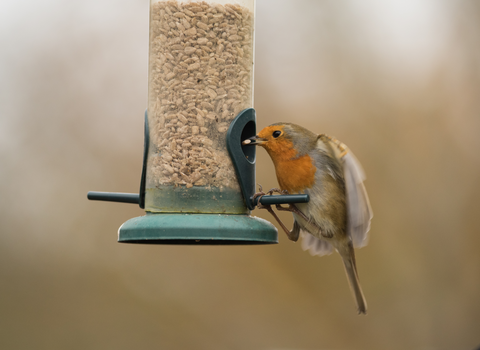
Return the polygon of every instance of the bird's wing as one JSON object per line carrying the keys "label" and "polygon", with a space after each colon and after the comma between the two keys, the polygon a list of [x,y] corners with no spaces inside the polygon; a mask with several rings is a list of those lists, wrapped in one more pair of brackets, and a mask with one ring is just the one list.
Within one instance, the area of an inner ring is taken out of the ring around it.
{"label": "bird's wing", "polygon": [[373,214],[365,187],[363,182],[366,178],[365,174],[359,162],[349,149],[343,156],[342,159],[344,170],[344,175],[346,187],[347,209],[347,231],[352,239],[354,247],[364,247],[368,242],[368,236],[367,234],[370,228],[370,222],[373,216]]}
{"label": "bird's wing", "polygon": [[303,230],[300,230],[300,234],[302,238],[301,246],[304,251],[308,251],[312,256],[319,255],[317,256],[330,255],[333,251],[333,246],[328,242],[320,239]]}
{"label": "bird's wing", "polygon": [[351,238],[354,246],[359,248],[365,246],[368,242],[368,238],[367,234],[370,228],[370,224],[373,214],[365,187],[363,183],[366,177],[362,167],[357,159],[347,146],[336,139],[322,133],[322,136],[329,140],[333,150],[334,156],[342,163],[346,189],[347,207],[347,231]]}

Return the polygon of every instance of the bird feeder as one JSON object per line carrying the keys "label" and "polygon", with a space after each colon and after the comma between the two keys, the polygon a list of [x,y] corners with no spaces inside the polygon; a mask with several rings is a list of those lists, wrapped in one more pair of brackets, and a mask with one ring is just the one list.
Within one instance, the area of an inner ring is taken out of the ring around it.
{"label": "bird feeder", "polygon": [[[253,196],[255,188],[255,147],[242,146],[241,141],[256,134],[256,116],[253,107],[254,57],[254,24],[255,0],[177,1],[152,0],[150,10],[148,108],[145,117],[145,138],[143,168],[139,194],[89,192],[88,199],[136,203],[146,210],[146,215],[127,221],[120,227],[118,241],[131,243],[222,244],[259,244],[278,243],[277,229],[268,221],[249,215],[256,203]],[[261,201],[276,203],[307,201],[306,196],[264,196]]]}

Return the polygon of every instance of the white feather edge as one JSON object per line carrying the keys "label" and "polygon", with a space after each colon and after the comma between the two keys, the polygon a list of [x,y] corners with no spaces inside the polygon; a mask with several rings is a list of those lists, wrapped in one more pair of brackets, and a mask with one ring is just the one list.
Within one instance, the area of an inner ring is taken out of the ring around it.
{"label": "white feather edge", "polygon": [[316,237],[305,231],[301,230],[300,235],[302,239],[301,246],[304,251],[308,251],[313,256],[322,256],[331,254],[333,251],[333,246],[328,242],[320,239]]}
{"label": "white feather edge", "polygon": [[346,187],[347,211],[347,231],[351,238],[355,248],[360,248],[368,244],[368,233],[370,229],[370,224],[373,214],[365,187],[363,183],[366,178],[365,173],[361,165],[350,149],[342,158],[344,170],[344,175]]}

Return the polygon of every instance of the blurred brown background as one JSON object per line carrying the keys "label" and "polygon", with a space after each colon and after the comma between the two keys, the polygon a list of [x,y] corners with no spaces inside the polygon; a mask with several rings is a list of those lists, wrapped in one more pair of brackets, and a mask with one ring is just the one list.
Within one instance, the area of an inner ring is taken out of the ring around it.
{"label": "blurred brown background", "polygon": [[[327,349],[473,349],[480,344],[479,176],[480,172],[480,3],[472,1],[395,0],[379,1],[257,0],[255,100],[259,129],[276,121],[293,121],[316,132],[334,135],[351,147],[364,166],[368,176],[367,187],[375,215],[369,245],[357,252],[360,277],[369,306],[368,317],[357,316],[340,259],[336,254],[322,258],[312,257],[280,233],[280,244],[272,246],[237,247],[193,247],[124,245],[116,243],[117,228],[125,221],[144,212],[134,205],[86,201],[88,190],[138,192],[143,148],[143,115],[147,102],[148,0],[23,1],[3,0],[0,4],[0,349],[256,349],[260,350]],[[266,188],[277,186],[273,168],[264,150],[258,150],[257,179]],[[265,212],[257,211],[253,214],[269,219]]]}

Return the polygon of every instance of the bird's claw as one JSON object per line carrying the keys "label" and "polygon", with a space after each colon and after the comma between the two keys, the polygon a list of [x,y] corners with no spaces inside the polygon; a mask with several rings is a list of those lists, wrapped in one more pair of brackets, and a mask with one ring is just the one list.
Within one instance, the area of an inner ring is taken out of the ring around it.
{"label": "bird's claw", "polygon": [[284,195],[289,194],[287,190],[282,190],[278,188],[274,188],[270,189],[267,193],[268,195],[272,195],[273,193],[277,193],[281,195]]}
{"label": "bird's claw", "polygon": [[263,191],[262,185],[258,184],[259,188],[259,192],[255,193],[252,198],[254,203],[256,202],[254,201],[258,198],[257,204],[256,204],[258,209],[266,209],[270,208],[270,205],[266,206],[260,203],[260,198],[267,194]]}
{"label": "bird's claw", "polygon": [[[259,188],[259,192],[255,193],[253,196],[254,203],[258,197],[257,206],[260,209],[265,209],[271,205],[264,205],[260,203],[261,196],[262,197],[266,195],[273,195],[274,193],[283,194],[288,194],[288,190],[282,190],[278,188],[273,188],[266,192],[267,193],[263,192],[263,188],[262,185],[258,184]],[[277,207],[278,209],[278,204]]]}

